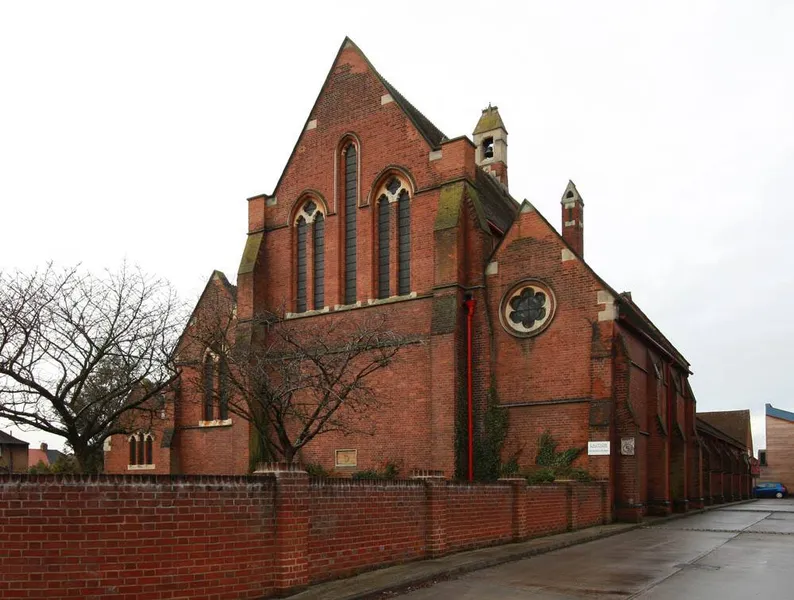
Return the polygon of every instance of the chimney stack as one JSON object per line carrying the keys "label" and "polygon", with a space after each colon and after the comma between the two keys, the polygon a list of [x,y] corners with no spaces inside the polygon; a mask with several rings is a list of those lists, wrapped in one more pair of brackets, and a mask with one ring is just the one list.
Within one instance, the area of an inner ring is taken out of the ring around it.
{"label": "chimney stack", "polygon": [[40,445],[40,450],[44,451],[45,453],[48,449],[48,444],[44,442],[43,441]]}
{"label": "chimney stack", "polygon": [[583,211],[584,203],[577,189],[573,182],[570,179],[561,200],[562,210],[562,237],[571,248],[580,258],[584,258],[583,237]]}
{"label": "chimney stack", "polygon": [[508,185],[507,172],[507,132],[498,111],[498,107],[488,105],[483,111],[473,133],[473,140],[476,148],[475,153],[475,163],[489,173],[507,189]]}

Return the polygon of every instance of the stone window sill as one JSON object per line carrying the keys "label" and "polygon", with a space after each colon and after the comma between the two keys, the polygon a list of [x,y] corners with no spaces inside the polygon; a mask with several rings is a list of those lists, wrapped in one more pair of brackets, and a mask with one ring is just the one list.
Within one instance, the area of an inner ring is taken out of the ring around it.
{"label": "stone window sill", "polygon": [[155,464],[146,464],[142,465],[128,465],[128,470],[134,471],[135,470],[153,470],[157,467],[156,466]]}
{"label": "stone window sill", "polygon": [[214,427],[223,427],[232,425],[232,419],[227,419],[221,420],[203,421],[199,421],[199,427],[205,427],[209,428]]}

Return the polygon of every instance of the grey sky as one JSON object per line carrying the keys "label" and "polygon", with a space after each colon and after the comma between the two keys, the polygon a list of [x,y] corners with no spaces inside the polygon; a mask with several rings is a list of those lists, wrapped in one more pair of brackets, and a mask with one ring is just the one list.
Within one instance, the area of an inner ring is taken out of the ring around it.
{"label": "grey sky", "polygon": [[[763,447],[763,403],[794,409],[788,347],[794,328],[788,307],[794,286],[794,241],[788,232],[794,213],[785,180],[794,170],[794,2],[741,2],[405,2],[382,9],[377,2],[316,3],[84,2],[3,3],[0,7],[0,193],[1,204],[0,268],[30,268],[51,259],[98,268],[128,259],[170,280],[192,301],[215,267],[234,279],[246,232],[246,198],[274,187],[345,34],[351,36],[385,77],[450,137],[470,133],[487,103],[498,105],[509,133],[510,191],[518,199],[528,198],[554,225],[559,225],[559,199],[570,177],[585,199],[585,258],[615,288],[627,290],[694,366],[692,382],[700,410],[752,408],[756,447]],[[46,436],[14,432],[35,444]]]}

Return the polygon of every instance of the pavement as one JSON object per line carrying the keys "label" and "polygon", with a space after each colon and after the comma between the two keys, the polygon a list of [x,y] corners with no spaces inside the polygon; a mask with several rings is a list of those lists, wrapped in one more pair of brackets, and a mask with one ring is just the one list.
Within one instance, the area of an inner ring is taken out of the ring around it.
{"label": "pavement", "polygon": [[544,598],[549,600],[638,598],[660,600],[715,598],[722,600],[755,597],[759,589],[774,596],[789,597],[794,586],[794,537],[794,500],[761,500],[722,505],[671,517],[650,519],[642,524],[612,524],[516,543],[482,549],[370,571],[351,578],[315,585],[290,598],[294,600],[359,600],[400,596],[415,600],[435,598],[478,599]]}
{"label": "pavement", "polygon": [[402,595],[406,600],[447,599],[507,600],[533,598],[548,600],[597,599],[688,600],[726,600],[754,598],[791,598],[794,585],[794,500],[764,500],[745,505],[732,506],[635,530],[616,536],[479,571]]}

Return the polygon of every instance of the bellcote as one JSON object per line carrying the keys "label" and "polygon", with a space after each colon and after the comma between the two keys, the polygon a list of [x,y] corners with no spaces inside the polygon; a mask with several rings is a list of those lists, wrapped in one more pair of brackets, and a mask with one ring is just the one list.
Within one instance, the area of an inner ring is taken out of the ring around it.
{"label": "bellcote", "polygon": [[473,139],[475,147],[475,163],[496,178],[506,189],[508,185],[507,174],[507,132],[498,110],[498,107],[489,105],[487,108],[483,109],[482,114],[473,132]]}

